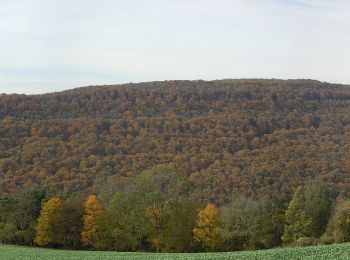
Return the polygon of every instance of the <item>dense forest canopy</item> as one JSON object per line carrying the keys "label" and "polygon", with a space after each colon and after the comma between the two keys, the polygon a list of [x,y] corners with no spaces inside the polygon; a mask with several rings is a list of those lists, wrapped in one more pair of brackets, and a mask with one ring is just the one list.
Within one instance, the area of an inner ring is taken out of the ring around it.
{"label": "dense forest canopy", "polygon": [[108,86],[88,87],[44,95],[0,95],[0,193],[17,193],[23,186],[42,187],[72,192],[79,191],[101,195],[109,191],[113,193],[145,170],[160,164],[170,164],[189,178],[191,199],[203,203],[212,202],[223,206],[232,196],[241,195],[256,198],[285,195],[289,197],[297,186],[317,177],[332,183],[342,197],[350,196],[350,87],[309,80],[220,80],[216,81],[170,81]]}

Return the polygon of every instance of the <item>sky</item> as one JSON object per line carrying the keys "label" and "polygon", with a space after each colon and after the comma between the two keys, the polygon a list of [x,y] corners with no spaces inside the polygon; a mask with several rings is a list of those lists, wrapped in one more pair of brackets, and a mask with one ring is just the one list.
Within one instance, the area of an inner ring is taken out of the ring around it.
{"label": "sky", "polygon": [[279,78],[284,79],[307,78],[336,83],[350,84],[350,1],[344,0],[122,0],[0,0],[0,93],[14,93],[37,94],[64,90],[82,86],[162,80],[183,79],[195,80],[200,79],[208,80],[230,78]]}

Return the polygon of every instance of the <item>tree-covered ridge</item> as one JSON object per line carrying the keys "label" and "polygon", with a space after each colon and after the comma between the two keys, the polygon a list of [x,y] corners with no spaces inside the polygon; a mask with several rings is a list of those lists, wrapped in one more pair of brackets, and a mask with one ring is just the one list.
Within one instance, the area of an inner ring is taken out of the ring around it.
{"label": "tree-covered ridge", "polygon": [[[84,87],[57,93],[38,95],[10,95],[2,94],[0,107],[1,117],[12,116],[20,118],[36,118],[40,119],[47,118],[72,118],[85,116],[90,117],[100,116],[104,118],[118,118],[125,117],[125,113],[131,116],[151,117],[156,116],[162,116],[172,113],[179,115],[192,117],[198,115],[207,115],[211,113],[232,112],[236,110],[248,110],[267,109],[273,111],[290,112],[294,110],[301,112],[310,112],[322,108],[326,108],[327,103],[337,100],[345,101],[350,99],[350,90],[345,86],[325,83],[309,80],[220,80],[216,81],[168,81],[105,86]],[[342,107],[338,104],[333,106]]]}
{"label": "tree-covered ridge", "polygon": [[158,164],[171,163],[189,178],[191,199],[201,202],[214,202],[220,205],[225,204],[231,195],[243,195],[261,198],[267,195],[290,195],[297,186],[320,175],[333,183],[342,196],[347,197],[349,192],[350,106],[350,90],[349,86],[335,85],[308,80],[223,80],[219,81],[169,81],[82,88],[58,93],[31,96],[19,95],[0,95],[0,193],[14,193],[21,187],[31,185],[70,191],[85,191],[95,193],[113,193],[120,183],[129,182],[142,171]]}

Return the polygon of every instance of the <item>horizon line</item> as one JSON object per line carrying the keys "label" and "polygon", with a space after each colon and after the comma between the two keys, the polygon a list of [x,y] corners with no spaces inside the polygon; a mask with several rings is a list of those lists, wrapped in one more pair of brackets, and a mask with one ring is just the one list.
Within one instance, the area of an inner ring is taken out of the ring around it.
{"label": "horizon line", "polygon": [[254,78],[233,78],[211,79],[171,79],[155,80],[143,81],[145,80],[137,81],[128,81],[130,82],[125,81],[123,82],[109,83],[103,84],[105,83],[85,85],[62,89],[62,90],[37,93],[18,93],[14,92],[12,93],[8,93],[4,92],[0,93],[0,96],[7,95],[16,95],[35,96],[46,95],[60,93],[67,91],[77,90],[84,88],[103,87],[120,86],[132,84],[140,84],[149,83],[162,82],[183,81],[187,81],[191,82],[200,81],[210,82],[214,81],[235,80],[257,80],[280,81],[312,81],[319,82],[324,84],[337,85],[346,86],[350,86],[350,83],[334,82],[320,80],[316,79],[308,78],[261,78],[258,77]]}

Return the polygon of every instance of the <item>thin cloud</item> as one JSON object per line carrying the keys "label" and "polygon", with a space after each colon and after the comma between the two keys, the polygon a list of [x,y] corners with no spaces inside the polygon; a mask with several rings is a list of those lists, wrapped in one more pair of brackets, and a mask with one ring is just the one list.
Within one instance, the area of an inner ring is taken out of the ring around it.
{"label": "thin cloud", "polygon": [[317,9],[329,11],[341,8],[347,6],[349,6],[349,3],[345,1],[341,0],[331,0],[333,1],[327,0],[270,0],[276,2],[277,2],[288,5],[293,6],[301,7],[302,8]]}
{"label": "thin cloud", "polygon": [[134,0],[127,1],[117,0],[98,1],[94,0],[52,0],[0,1],[0,92],[13,92],[17,90],[26,93],[41,93],[76,87],[81,85],[134,82],[154,80],[179,79],[260,78],[312,78],[324,81],[350,83],[350,76],[347,70],[350,66],[350,53],[346,51],[350,45],[350,5],[347,1],[303,0],[254,0],[250,1],[242,0],[152,0],[148,1]]}

